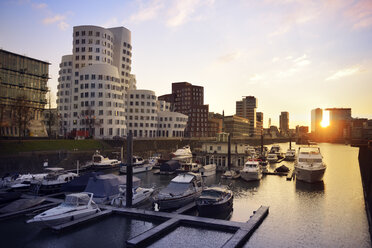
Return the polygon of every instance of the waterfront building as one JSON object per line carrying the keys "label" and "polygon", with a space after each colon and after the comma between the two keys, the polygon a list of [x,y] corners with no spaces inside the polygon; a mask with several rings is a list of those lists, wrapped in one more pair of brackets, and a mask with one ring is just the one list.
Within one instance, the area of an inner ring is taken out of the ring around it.
{"label": "waterfront building", "polygon": [[208,136],[211,137],[216,137],[218,133],[221,133],[222,131],[223,121],[223,117],[222,115],[217,113],[209,112],[208,115]]}
{"label": "waterfront building", "polygon": [[127,110],[126,114],[127,124],[127,128],[129,132],[131,131],[134,137],[140,138],[171,137],[183,137],[187,121],[187,116],[180,113],[170,111],[170,104],[164,101],[157,101],[157,99],[154,91],[148,90],[128,90],[126,102]]}
{"label": "waterfront building", "polygon": [[[19,123],[16,119],[21,116],[26,127],[22,135],[29,136],[43,137],[47,136],[46,130],[43,121],[43,117],[42,113],[46,104],[47,82],[49,78],[48,72],[50,63],[33,58],[0,49],[0,132],[0,136],[19,136],[21,130],[19,130]],[[18,105],[22,105],[24,111],[21,113]]]}
{"label": "waterfront building", "polygon": [[167,95],[159,96],[159,100],[167,101],[171,103],[171,108],[176,112],[184,114],[188,116],[188,121],[187,126],[185,132],[185,137],[208,137],[208,112],[209,106],[204,104],[204,88],[200,86],[193,85],[187,82],[177,82],[172,84],[172,93]]}
{"label": "waterfront building", "polygon": [[128,89],[135,89],[136,85],[135,76],[131,74],[131,59],[132,55],[131,36],[131,32],[127,29],[123,27],[110,28],[108,29],[96,26],[86,25],[88,26],[75,26],[73,29],[73,45],[72,54],[63,56],[61,61],[58,81],[57,104],[60,115],[60,134],[66,135],[75,132],[85,132],[86,136],[92,136],[98,138],[111,138],[115,136],[123,136],[126,134],[125,111],[125,94]]}
{"label": "waterfront building", "polygon": [[321,128],[321,124],[323,117],[323,110],[319,108],[318,108],[311,110],[311,133],[316,133],[320,131],[322,127]]}
{"label": "waterfront building", "polygon": [[240,117],[242,117],[248,119],[250,124],[249,129],[249,135],[251,136],[255,135],[256,131],[257,119],[256,113],[257,103],[257,99],[253,96],[246,96],[240,101],[236,101],[236,115]]}
{"label": "waterfront building", "polygon": [[224,119],[224,132],[229,133],[230,133],[231,137],[248,137],[250,134],[250,126],[251,128],[250,121],[247,119],[236,115],[233,115],[229,116],[225,116]]}
{"label": "waterfront building", "polygon": [[261,112],[256,112],[256,135],[259,136],[260,136],[263,128],[263,121],[264,121],[263,117],[263,113]]}
{"label": "waterfront building", "polygon": [[289,113],[287,112],[281,112],[280,117],[279,115],[279,120],[280,126],[279,124],[280,132],[283,135],[287,135],[289,131]]}

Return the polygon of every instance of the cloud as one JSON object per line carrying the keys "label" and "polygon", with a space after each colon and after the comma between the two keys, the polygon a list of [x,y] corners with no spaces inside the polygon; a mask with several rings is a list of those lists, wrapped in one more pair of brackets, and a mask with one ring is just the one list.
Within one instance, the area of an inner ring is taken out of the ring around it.
{"label": "cloud", "polygon": [[278,57],[273,57],[275,58],[272,58],[271,62],[274,63],[275,63],[280,60],[279,59]]}
{"label": "cloud", "polygon": [[349,20],[352,24],[353,29],[358,29],[367,28],[372,26],[372,1],[370,0],[359,0],[361,1],[352,2],[354,3],[350,4],[345,12],[345,15]]}
{"label": "cloud", "polygon": [[345,77],[350,76],[357,73],[361,71],[360,67],[358,66],[354,66],[352,67],[340,70],[336,72],[324,80],[328,81],[335,80]]}
{"label": "cloud", "polygon": [[65,22],[66,16],[64,15],[57,14],[51,17],[45,18],[43,20],[43,24],[48,25],[52,24],[57,23],[57,24],[60,29],[64,31],[68,29],[69,26],[70,25]]}
{"label": "cloud", "polygon": [[311,62],[307,59],[307,55],[305,54],[302,56],[297,58],[292,62],[294,62],[296,66],[305,66],[310,64]]}
{"label": "cloud", "polygon": [[38,3],[40,4],[36,3],[32,3],[32,7],[38,9],[43,9],[47,8],[47,4],[43,3]]}
{"label": "cloud", "polygon": [[136,13],[130,16],[130,21],[133,22],[141,22],[151,20],[156,18],[157,16],[158,18],[159,12],[163,9],[164,5],[164,2],[161,0],[153,0],[149,2],[147,6],[141,6],[139,11]]}
{"label": "cloud", "polygon": [[119,24],[118,19],[116,17],[112,17],[114,18],[111,18],[104,23],[103,22],[102,26],[107,28],[115,26],[118,26]]}
{"label": "cloud", "polygon": [[241,56],[241,52],[234,52],[230,53],[223,55],[218,58],[218,62],[219,61],[223,63],[228,63],[235,60],[239,59]]}

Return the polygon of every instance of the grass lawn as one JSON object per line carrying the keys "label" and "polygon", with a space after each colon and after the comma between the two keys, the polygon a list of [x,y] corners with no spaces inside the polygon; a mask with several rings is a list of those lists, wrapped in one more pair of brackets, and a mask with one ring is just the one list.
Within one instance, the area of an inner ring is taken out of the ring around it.
{"label": "grass lawn", "polygon": [[89,140],[25,140],[20,143],[16,140],[8,141],[0,141],[0,154],[3,155],[11,154],[15,154],[19,152],[46,151],[59,150],[70,150],[68,151],[77,150],[86,151],[90,150],[103,149],[101,148],[108,149],[112,148],[108,144],[99,140],[87,139]]}

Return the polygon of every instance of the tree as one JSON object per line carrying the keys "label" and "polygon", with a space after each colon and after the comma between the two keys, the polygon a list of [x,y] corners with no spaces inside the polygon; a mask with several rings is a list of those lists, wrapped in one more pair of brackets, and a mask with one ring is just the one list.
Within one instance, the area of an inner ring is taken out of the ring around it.
{"label": "tree", "polygon": [[25,95],[21,95],[16,98],[15,103],[13,109],[12,122],[18,127],[19,135],[19,141],[21,141],[21,136],[25,137],[30,123],[30,121],[34,119],[34,111],[32,107],[31,108],[30,103]]}

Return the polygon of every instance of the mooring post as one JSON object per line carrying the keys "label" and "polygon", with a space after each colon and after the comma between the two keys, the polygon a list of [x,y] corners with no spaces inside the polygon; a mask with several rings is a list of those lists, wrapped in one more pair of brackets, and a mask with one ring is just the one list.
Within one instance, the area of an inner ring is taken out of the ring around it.
{"label": "mooring post", "polygon": [[228,135],[228,170],[232,169],[231,168],[231,138],[229,133]]}
{"label": "mooring post", "polygon": [[131,207],[132,205],[132,197],[133,179],[133,170],[132,166],[133,156],[132,151],[133,153],[133,147],[132,132],[130,131],[127,137],[127,160],[126,171],[127,175],[126,192],[126,207]]}

